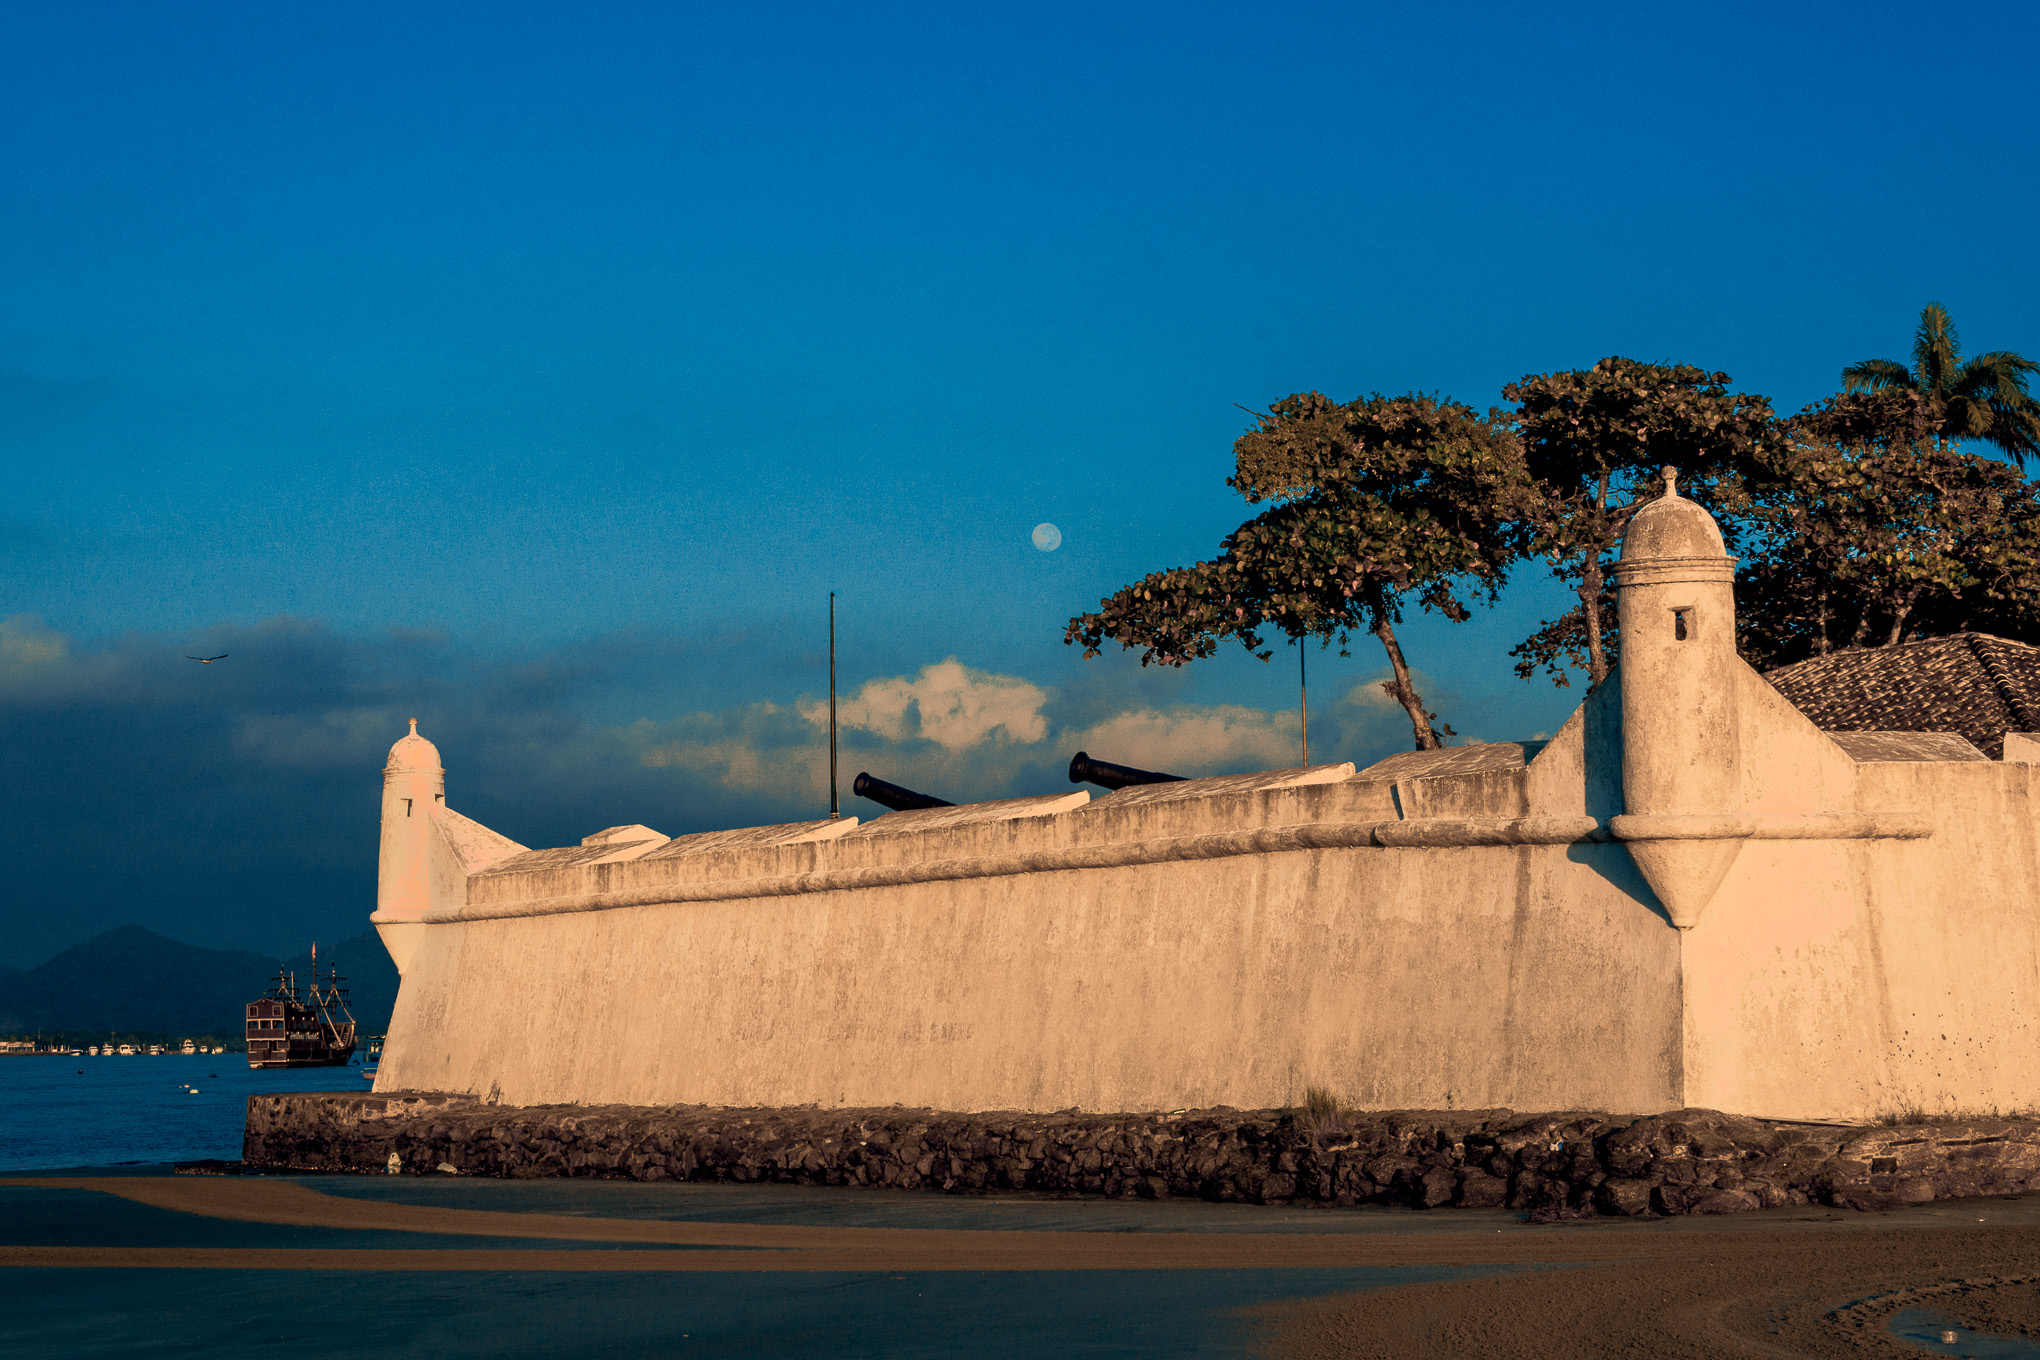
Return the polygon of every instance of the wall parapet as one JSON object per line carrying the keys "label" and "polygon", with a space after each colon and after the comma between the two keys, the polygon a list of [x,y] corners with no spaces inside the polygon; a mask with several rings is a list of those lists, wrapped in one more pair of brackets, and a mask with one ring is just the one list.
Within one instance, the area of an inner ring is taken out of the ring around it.
{"label": "wall parapet", "polygon": [[[1104,869],[1238,856],[1337,849],[1461,848],[1601,843],[1651,838],[1770,839],[1919,839],[1932,835],[1932,819],[1916,812],[1762,817],[1648,818],[1617,816],[1605,821],[1591,817],[1429,818],[1351,822],[1325,821],[1118,843],[1056,846],[999,856],[974,856],[663,884],[613,891],[459,903],[433,910],[421,918],[429,924],[543,916],[624,908],[779,897],[1079,870]],[[370,920],[379,925],[394,920],[377,913]]]}

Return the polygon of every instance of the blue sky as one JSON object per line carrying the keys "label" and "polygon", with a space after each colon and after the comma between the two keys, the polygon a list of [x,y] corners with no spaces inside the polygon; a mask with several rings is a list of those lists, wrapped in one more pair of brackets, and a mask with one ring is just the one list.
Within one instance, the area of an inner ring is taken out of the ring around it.
{"label": "blue sky", "polygon": [[[1717,366],[1787,410],[1832,392],[1843,363],[1904,352],[1921,305],[1947,302],[1970,349],[2040,349],[2031,6],[1069,6],[17,5],[0,13],[0,613],[0,724],[8,729],[7,849],[23,869],[0,908],[0,963],[24,964],[126,919],[195,941],[295,951],[308,934],[358,930],[372,891],[376,766],[412,712],[447,752],[454,804],[535,845],[634,820],[676,832],[812,810],[812,703],[824,690],[825,591],[840,592],[844,686],[863,716],[856,764],[961,798],[1048,790],[1077,738],[1197,772],[1275,762],[1294,725],[1294,666],[1230,655],[1167,675],[1063,648],[1063,621],[1147,570],[1204,558],[1247,510],[1223,484],[1243,412],[1289,393],[1438,390],[1485,407],[1509,380],[1614,354]],[[1528,571],[1500,609],[1464,626],[1413,620],[1405,641],[1446,721],[1490,740],[1554,728],[1578,695],[1512,676],[1506,650],[1560,601]],[[1363,648],[1313,665],[1314,753],[1369,759],[1408,740],[1365,687],[1383,667]],[[1065,535],[1046,555],[1027,536],[1045,520]],[[232,660],[201,671],[181,655],[222,649]]]}

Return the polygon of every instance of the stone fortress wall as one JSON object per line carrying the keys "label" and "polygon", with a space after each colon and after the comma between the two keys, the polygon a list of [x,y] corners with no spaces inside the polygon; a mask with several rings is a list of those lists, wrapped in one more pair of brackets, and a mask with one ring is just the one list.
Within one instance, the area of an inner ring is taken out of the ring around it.
{"label": "stone fortress wall", "polygon": [[1396,755],[1365,770],[1336,765],[890,814],[668,838],[641,826],[608,829],[573,847],[530,851],[446,808],[438,750],[415,733],[397,743],[386,771],[378,926],[404,977],[376,1088],[463,1094],[512,1105],[918,1106],[949,1110],[1124,1111],[1287,1106],[1318,1085],[1363,1108],[1659,1111],[1695,1105],[1776,1119],[1860,1119],[1898,1108],[2012,1111],[2040,1105],[2040,743],[2013,738],[2000,762],[1945,734],[1823,734],[1734,654],[1731,564],[1705,511],[1673,494],[1638,515],[1620,569],[1625,661],[1551,740]]}

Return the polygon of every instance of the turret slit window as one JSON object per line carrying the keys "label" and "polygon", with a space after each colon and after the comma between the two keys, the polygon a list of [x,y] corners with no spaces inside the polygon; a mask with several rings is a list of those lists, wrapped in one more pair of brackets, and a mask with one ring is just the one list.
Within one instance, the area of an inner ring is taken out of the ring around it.
{"label": "turret slit window", "polygon": [[[412,816],[412,799],[407,798],[403,800],[406,806],[406,818]],[[1683,630],[1680,635],[1683,636]]]}
{"label": "turret slit window", "polygon": [[1689,638],[1689,625],[1688,616],[1691,612],[1690,608],[1676,608],[1672,611],[1674,615],[1674,630],[1675,640],[1684,641]]}

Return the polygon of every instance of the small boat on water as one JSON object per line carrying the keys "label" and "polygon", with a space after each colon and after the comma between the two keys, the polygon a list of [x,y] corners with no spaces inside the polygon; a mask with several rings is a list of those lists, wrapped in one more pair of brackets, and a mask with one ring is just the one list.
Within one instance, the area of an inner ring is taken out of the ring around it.
{"label": "small boat on water", "polygon": [[365,1056],[361,1070],[361,1074],[365,1079],[373,1081],[378,1073],[381,1054],[385,1036],[378,1035],[368,1037]]}
{"label": "small boat on water", "polygon": [[280,968],[276,983],[260,998],[246,1006],[246,1036],[250,1068],[287,1068],[348,1065],[356,1045],[356,1024],[346,1004],[342,977],[332,968],[322,984],[314,944],[310,983],[301,989],[294,972]]}

